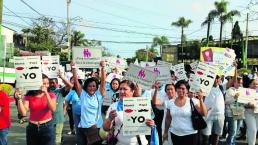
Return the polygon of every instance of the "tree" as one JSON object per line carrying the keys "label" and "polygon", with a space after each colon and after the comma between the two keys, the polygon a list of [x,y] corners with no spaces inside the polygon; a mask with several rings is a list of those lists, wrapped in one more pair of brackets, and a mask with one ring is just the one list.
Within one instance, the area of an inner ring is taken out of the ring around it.
{"label": "tree", "polygon": [[85,37],[85,34],[79,31],[74,30],[71,37],[71,46],[85,46],[85,45],[87,41],[84,37]]}
{"label": "tree", "polygon": [[[145,60],[150,61],[152,60],[157,56],[155,54],[145,49],[140,49],[136,51],[136,58],[140,61],[147,61]],[[148,57],[148,60],[147,59]]]}
{"label": "tree", "polygon": [[159,37],[157,36],[153,38],[152,47],[151,45],[152,48],[155,47],[159,46],[160,48],[160,56],[162,52],[161,53],[161,49],[162,45],[169,44],[170,44],[168,38],[165,36],[163,36]]}
{"label": "tree", "polygon": [[209,43],[210,31],[211,24],[214,20],[215,16],[214,13],[210,12],[209,13],[205,20],[201,25],[202,26],[207,25],[207,31],[206,44],[208,47]]}
{"label": "tree", "polygon": [[210,11],[211,14],[219,18],[220,24],[220,48],[222,44],[222,32],[224,24],[229,21],[232,21],[234,16],[240,16],[240,12],[236,10],[232,10],[228,12],[227,11],[228,2],[224,0],[221,0],[221,2],[217,2],[217,0],[214,4],[215,6],[215,10]]}
{"label": "tree", "polygon": [[[177,20],[179,21],[173,22],[171,23],[171,27],[172,26],[180,27],[181,29],[181,52],[183,57],[183,47],[184,39],[183,41],[184,37],[184,28],[187,28],[190,24],[191,23],[193,22],[189,19],[190,20],[185,19],[187,18],[181,17]],[[182,59],[183,61],[183,58]]]}
{"label": "tree", "polygon": [[235,40],[239,40],[243,38],[243,34],[240,29],[240,27],[238,21],[236,21],[232,30],[232,39]]}

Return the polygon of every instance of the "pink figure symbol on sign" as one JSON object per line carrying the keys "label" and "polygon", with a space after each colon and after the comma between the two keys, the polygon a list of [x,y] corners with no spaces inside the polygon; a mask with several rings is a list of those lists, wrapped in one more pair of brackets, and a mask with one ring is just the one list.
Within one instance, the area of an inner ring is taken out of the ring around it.
{"label": "pink figure symbol on sign", "polygon": [[144,65],[147,67],[149,67],[149,64],[147,63]]}
{"label": "pink figure symbol on sign", "polygon": [[145,72],[142,68],[138,73],[138,77],[143,78],[145,78],[146,74],[145,76]]}
{"label": "pink figure symbol on sign", "polygon": [[247,89],[246,91],[246,95],[249,96],[250,94],[250,93]]}
{"label": "pink figure symbol on sign", "polygon": [[84,57],[87,57],[85,58],[90,57],[91,57],[91,53],[88,49],[84,49],[83,52]]}
{"label": "pink figure symbol on sign", "polygon": [[118,58],[116,61],[116,64],[120,64],[120,60]]}
{"label": "pink figure symbol on sign", "polygon": [[160,71],[158,67],[154,67],[154,72],[160,74]]}

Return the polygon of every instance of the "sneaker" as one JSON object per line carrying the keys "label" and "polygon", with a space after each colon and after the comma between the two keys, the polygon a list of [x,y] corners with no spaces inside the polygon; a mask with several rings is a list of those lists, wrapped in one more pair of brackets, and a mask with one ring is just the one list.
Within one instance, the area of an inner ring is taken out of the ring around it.
{"label": "sneaker", "polygon": [[70,131],[66,133],[68,134],[66,135],[71,135],[72,133],[72,131]]}

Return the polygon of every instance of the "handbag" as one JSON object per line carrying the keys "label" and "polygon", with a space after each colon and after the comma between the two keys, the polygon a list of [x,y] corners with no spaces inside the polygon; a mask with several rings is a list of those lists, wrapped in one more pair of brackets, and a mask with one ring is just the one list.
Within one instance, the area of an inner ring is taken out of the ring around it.
{"label": "handbag", "polygon": [[120,132],[123,125],[124,124],[121,125],[116,135],[114,134],[115,130],[115,122],[114,120],[113,125],[111,131],[109,133],[106,138],[105,143],[104,141],[103,145],[116,145],[118,141],[117,137]]}
{"label": "handbag", "polygon": [[191,111],[192,115],[191,116],[193,128],[196,130],[200,130],[206,128],[207,126],[206,122],[203,118],[201,114],[199,113],[195,107],[193,102],[191,98],[190,99]]}
{"label": "handbag", "polygon": [[234,102],[230,104],[230,108],[232,112],[232,116],[234,120],[241,120],[245,119],[244,113],[245,111],[244,105],[240,103],[236,102]]}

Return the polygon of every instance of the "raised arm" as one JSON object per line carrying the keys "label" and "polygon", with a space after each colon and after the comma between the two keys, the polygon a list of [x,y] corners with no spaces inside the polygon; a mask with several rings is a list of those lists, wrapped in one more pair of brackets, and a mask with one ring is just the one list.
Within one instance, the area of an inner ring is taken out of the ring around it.
{"label": "raised arm", "polygon": [[76,90],[77,96],[78,94],[79,98],[82,90],[82,88],[78,80],[77,72],[74,60],[72,60],[70,66],[71,64],[71,68],[74,80],[74,85]]}
{"label": "raised arm", "polygon": [[59,69],[58,75],[62,80],[66,87],[66,91],[70,91],[68,90],[72,89],[73,86],[70,82],[70,81],[66,79],[61,71]]}
{"label": "raised arm", "polygon": [[106,67],[105,61],[101,61],[100,63],[101,69],[101,81],[100,88],[100,92],[103,97],[105,96],[105,92],[106,78],[106,74],[105,65]]}
{"label": "raised arm", "polygon": [[199,113],[203,116],[207,116],[207,109],[204,103],[203,99],[204,95],[203,96],[203,91],[200,89],[199,93],[198,91],[197,94],[199,97],[199,101],[200,103],[196,105],[196,108]]}
{"label": "raised arm", "polygon": [[26,114],[28,111],[29,106],[29,102],[28,101],[24,101],[23,103],[22,96],[22,92],[18,89],[16,89],[15,92],[15,94],[14,94],[18,101],[18,109],[19,113],[23,116],[26,116]]}
{"label": "raised arm", "polygon": [[53,113],[56,109],[56,98],[51,98],[51,97],[48,91],[46,86],[42,86],[41,89],[45,96],[46,96],[48,104],[48,107]]}
{"label": "raised arm", "polygon": [[165,103],[163,102],[159,99],[157,98],[158,90],[160,84],[157,82],[155,82],[153,86],[154,86],[154,92],[152,98],[152,103],[155,105],[161,106]]}

